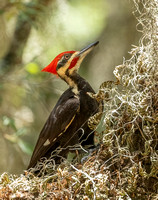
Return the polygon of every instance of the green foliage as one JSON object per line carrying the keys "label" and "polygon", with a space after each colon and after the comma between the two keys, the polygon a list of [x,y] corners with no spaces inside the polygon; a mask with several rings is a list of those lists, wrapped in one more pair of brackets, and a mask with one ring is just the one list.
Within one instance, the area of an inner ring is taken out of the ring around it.
{"label": "green foliage", "polygon": [[15,125],[15,121],[12,119],[6,116],[3,116],[3,123],[5,126],[9,126],[15,130],[16,132],[17,130]]}
{"label": "green foliage", "polygon": [[4,136],[7,140],[18,145],[23,152],[29,155],[33,154],[32,153],[33,148],[32,147],[29,143],[26,142],[21,139],[22,136],[26,135],[27,131],[27,129],[25,128],[19,128],[19,129],[16,127],[15,120],[6,116],[3,116],[3,125],[9,127],[13,130],[11,134],[5,133]]}
{"label": "green foliage", "polygon": [[32,62],[30,63],[28,63],[25,67],[26,71],[32,75],[37,75],[40,71],[40,69],[39,65],[36,64],[38,63]]}
{"label": "green foliage", "polygon": [[19,138],[18,137],[17,143],[23,152],[29,155],[33,154],[32,153],[33,149],[32,145],[31,145],[23,140]]}

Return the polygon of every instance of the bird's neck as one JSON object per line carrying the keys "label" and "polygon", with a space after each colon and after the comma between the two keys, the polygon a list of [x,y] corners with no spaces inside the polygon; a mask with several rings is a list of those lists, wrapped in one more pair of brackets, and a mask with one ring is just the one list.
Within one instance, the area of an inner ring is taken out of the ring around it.
{"label": "bird's neck", "polygon": [[83,87],[87,83],[84,78],[83,78],[76,72],[72,74],[68,74],[64,77],[64,81],[71,87],[73,92],[76,94],[80,93],[79,92]]}

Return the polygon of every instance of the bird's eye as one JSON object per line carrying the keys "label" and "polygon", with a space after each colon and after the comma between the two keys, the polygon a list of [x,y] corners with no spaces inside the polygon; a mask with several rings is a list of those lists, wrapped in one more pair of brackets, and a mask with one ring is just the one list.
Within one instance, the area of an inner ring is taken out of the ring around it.
{"label": "bird's eye", "polygon": [[63,56],[65,57],[64,58],[67,60],[68,60],[70,56],[67,54]]}

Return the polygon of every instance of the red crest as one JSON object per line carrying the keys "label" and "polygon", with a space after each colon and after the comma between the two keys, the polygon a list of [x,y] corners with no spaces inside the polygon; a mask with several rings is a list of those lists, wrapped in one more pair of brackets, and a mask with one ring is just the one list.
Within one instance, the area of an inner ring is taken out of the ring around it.
{"label": "red crest", "polygon": [[[57,70],[56,72],[57,65],[59,61],[62,57],[64,54],[68,53],[72,53],[72,54],[76,52],[74,51],[65,51],[67,52],[63,52],[59,54],[59,55],[55,57],[51,63],[43,69],[41,70],[43,71],[55,74],[57,75]],[[77,60],[80,58],[77,57],[73,59],[71,63],[69,68],[71,68],[75,66],[77,62]]]}

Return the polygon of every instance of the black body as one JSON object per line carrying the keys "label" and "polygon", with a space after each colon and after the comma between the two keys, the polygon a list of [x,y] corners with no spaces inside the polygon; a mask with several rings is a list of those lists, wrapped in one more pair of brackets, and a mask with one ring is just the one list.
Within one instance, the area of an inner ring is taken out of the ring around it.
{"label": "black body", "polygon": [[76,72],[71,78],[75,83],[77,87],[77,92],[71,87],[64,92],[58,101],[45,124],[41,132],[33,153],[30,163],[28,167],[29,168],[35,167],[36,163],[43,157],[50,158],[51,152],[54,156],[54,160],[58,160],[60,156],[66,157],[67,154],[70,148],[69,147],[80,143],[82,145],[88,145],[93,144],[93,138],[94,134],[92,130],[89,129],[88,124],[88,118],[98,112],[98,102],[87,94],[88,91],[94,93],[94,91],[87,81],[79,75]]}

